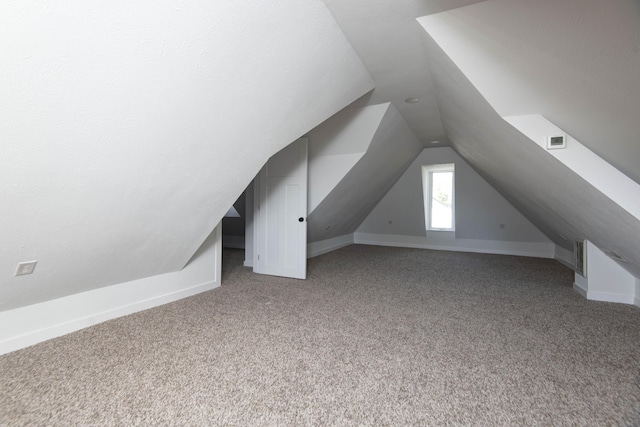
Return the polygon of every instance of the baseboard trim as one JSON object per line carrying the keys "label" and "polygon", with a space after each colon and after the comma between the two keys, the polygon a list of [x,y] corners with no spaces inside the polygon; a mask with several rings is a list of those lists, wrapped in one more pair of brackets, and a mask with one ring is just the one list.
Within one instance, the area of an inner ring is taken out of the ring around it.
{"label": "baseboard trim", "polygon": [[555,244],[554,257],[556,260],[572,270],[575,269],[574,261],[573,256],[573,252],[565,249]]}
{"label": "baseboard trim", "polygon": [[43,302],[0,312],[0,354],[4,354],[95,325],[102,322],[120,317],[192,296],[218,287],[221,282],[221,250],[220,227],[216,227],[190,261],[182,270],[95,289]]}
{"label": "baseboard trim", "polygon": [[592,292],[587,292],[587,298],[588,300],[608,302],[628,304],[634,304],[635,300],[634,296],[630,295],[617,294],[601,292]]}
{"label": "baseboard trim", "polygon": [[586,289],[577,283],[575,281],[572,288],[579,294],[586,299],[588,299],[587,294],[588,294],[587,289]]}
{"label": "baseboard trim", "polygon": [[307,246],[307,258],[311,258],[334,251],[341,248],[354,244],[354,234],[348,234],[316,242],[309,243]]}
{"label": "baseboard trim", "polygon": [[462,239],[449,239],[445,242],[431,242],[426,237],[416,236],[388,235],[355,232],[354,235],[354,243],[370,245],[399,247],[466,252],[521,256],[554,259],[554,246],[552,243],[536,242],[515,242],[482,240]]}
{"label": "baseboard trim", "polygon": [[603,292],[599,292],[589,291],[585,288],[577,283],[574,282],[573,289],[583,297],[588,300],[595,301],[610,302],[615,303],[632,304],[640,307],[640,299],[631,295],[617,294]]}
{"label": "baseboard trim", "polygon": [[246,267],[251,267],[252,269],[253,265],[253,261],[251,260],[246,260],[243,262],[243,266]]}
{"label": "baseboard trim", "polygon": [[[37,325],[32,323],[34,329],[19,335],[8,338],[0,341],[0,354],[4,354],[95,325],[103,322],[189,297],[212,289],[217,287],[214,281],[189,288],[170,293],[159,295],[122,305],[118,303],[112,304],[114,299],[121,300],[123,296],[122,292],[105,290],[106,288],[86,292],[21,308],[0,313],[0,322],[8,325],[22,324],[30,318],[38,317],[39,321]],[[40,313],[60,313],[61,315],[44,316]],[[104,301],[112,302],[111,307],[105,306]],[[82,313],[78,313],[77,307],[81,307]],[[66,316],[70,311],[75,313],[70,316]]]}

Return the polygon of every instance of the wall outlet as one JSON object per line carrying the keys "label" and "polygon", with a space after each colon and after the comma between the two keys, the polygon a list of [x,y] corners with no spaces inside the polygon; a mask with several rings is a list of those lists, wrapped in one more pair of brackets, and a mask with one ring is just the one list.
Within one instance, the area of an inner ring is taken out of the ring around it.
{"label": "wall outlet", "polygon": [[499,224],[499,228],[501,229],[505,229],[505,224]]}
{"label": "wall outlet", "polygon": [[31,274],[34,272],[37,263],[37,259],[33,261],[23,262],[18,263],[17,266],[14,276],[26,275]]}

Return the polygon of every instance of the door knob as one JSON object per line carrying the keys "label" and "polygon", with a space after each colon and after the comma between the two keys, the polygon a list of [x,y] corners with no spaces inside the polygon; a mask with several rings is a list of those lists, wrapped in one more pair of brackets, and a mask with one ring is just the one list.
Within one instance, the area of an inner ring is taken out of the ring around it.
{"label": "door knob", "polygon": [[299,222],[303,222],[304,220],[303,216],[302,218],[301,216],[298,220]]}

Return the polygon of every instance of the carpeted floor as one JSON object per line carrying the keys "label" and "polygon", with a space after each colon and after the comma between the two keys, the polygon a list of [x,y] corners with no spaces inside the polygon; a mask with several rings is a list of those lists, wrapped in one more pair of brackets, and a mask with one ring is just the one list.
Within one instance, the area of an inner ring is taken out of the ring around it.
{"label": "carpeted floor", "polygon": [[435,425],[511,426],[516,425],[637,425],[640,420],[640,309],[634,306],[586,301],[572,290],[572,272],[553,260],[354,245],[310,260],[308,281],[254,275],[242,265],[242,251],[226,251],[222,287],[181,301],[108,322],[0,357],[0,425],[233,425],[237,426],[368,425],[376,426]]}

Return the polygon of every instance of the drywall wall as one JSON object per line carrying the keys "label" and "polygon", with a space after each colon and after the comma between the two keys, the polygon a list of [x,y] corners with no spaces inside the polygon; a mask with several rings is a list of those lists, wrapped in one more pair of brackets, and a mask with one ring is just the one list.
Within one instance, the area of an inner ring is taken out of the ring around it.
{"label": "drywall wall", "polygon": [[[505,121],[492,107],[472,83],[431,36],[425,33],[423,40],[429,58],[442,118],[453,148],[515,207],[556,244],[567,250],[572,250],[572,241],[586,238],[604,250],[614,250],[630,261],[621,265],[636,277],[640,277],[640,222],[617,204]],[[549,88],[542,86],[536,89],[541,92],[547,92]],[[428,32],[430,23],[421,21]]]}
{"label": "drywall wall", "polygon": [[635,303],[636,291],[636,278],[615,262],[591,242],[586,241],[585,249],[586,253],[586,273],[585,277],[575,272],[575,278],[574,289],[588,299],[593,300],[633,304]]}
{"label": "drywall wall", "polygon": [[221,258],[222,254],[221,227],[217,226],[189,262],[182,270],[83,292],[68,296],[0,312],[0,355],[115,318],[181,299],[216,288],[221,285]]}
{"label": "drywall wall", "polygon": [[312,243],[352,234],[373,208],[404,172],[422,149],[422,145],[413,134],[393,105],[389,105],[375,133],[367,151],[355,165],[308,216],[308,241]]}
{"label": "drywall wall", "polygon": [[403,175],[382,199],[358,228],[357,233],[419,236],[424,239],[424,243],[441,244],[451,247],[456,246],[450,235],[446,241],[442,241],[443,236],[454,233],[434,231],[427,232],[425,225],[425,214],[422,179],[422,166],[449,163],[455,163],[455,215],[456,221],[455,240],[487,240],[509,242],[543,243],[551,245],[550,240],[532,224],[474,170],[450,147],[439,147],[424,149]]}
{"label": "drywall wall", "polygon": [[578,140],[588,148],[640,184],[640,145],[638,141],[640,122],[637,118],[640,104],[640,3],[636,0],[567,0],[559,1],[492,0],[418,19],[478,90],[501,116],[540,114]]}
{"label": "drywall wall", "polygon": [[[632,215],[640,220],[640,185],[611,165],[587,148],[577,140],[539,114],[503,117],[505,120],[542,148],[569,168]],[[549,136],[563,136],[567,147],[560,149],[547,149]]]}
{"label": "drywall wall", "polygon": [[[117,0],[104,3],[41,1],[0,3],[0,54],[2,61],[0,84],[0,179],[2,195],[0,215],[0,311],[110,285],[181,270],[265,162],[273,154],[373,88],[371,78],[321,0],[269,0],[261,2],[132,2]],[[17,262],[38,259],[35,274],[13,277]]]}
{"label": "drywall wall", "polygon": [[345,108],[309,132],[307,136],[309,141],[309,169],[308,212],[312,212],[329,193],[362,157],[367,150],[381,121],[389,106],[387,103],[360,108]]}
{"label": "drywall wall", "polygon": [[[371,94],[356,101],[356,105],[369,105],[390,102],[397,108],[412,131],[421,142],[438,140],[445,144],[446,136],[441,123],[432,80],[428,70],[428,60],[422,49],[420,38],[420,27],[415,23],[415,18],[475,3],[482,0],[368,0],[364,3],[359,1],[331,0],[324,0],[375,81],[376,87]],[[419,97],[421,101],[415,104],[405,103],[406,97]]]}

